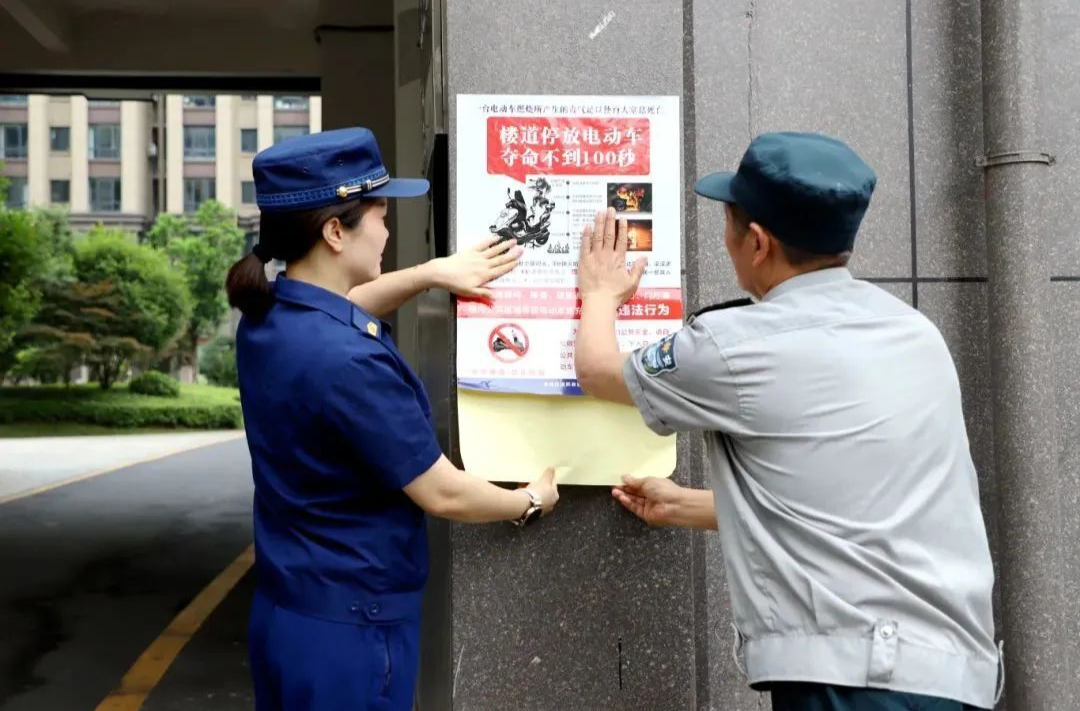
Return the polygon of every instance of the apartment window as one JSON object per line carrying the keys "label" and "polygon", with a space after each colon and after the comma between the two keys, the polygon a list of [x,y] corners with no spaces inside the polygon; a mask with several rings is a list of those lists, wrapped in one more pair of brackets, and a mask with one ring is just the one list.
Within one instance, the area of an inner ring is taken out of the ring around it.
{"label": "apartment window", "polygon": [[90,124],[89,129],[89,159],[119,159],[121,148],[121,128],[119,124]]}
{"label": "apartment window", "polygon": [[119,212],[121,203],[121,182],[119,178],[89,178],[90,208],[92,212]]}
{"label": "apartment window", "polygon": [[241,129],[241,151],[245,153],[256,153],[258,150],[258,144],[257,129]]}
{"label": "apartment window", "polygon": [[291,138],[308,135],[310,129],[306,126],[279,126],[274,128],[274,143],[276,144]]}
{"label": "apartment window", "polygon": [[26,206],[28,202],[28,182],[26,177],[8,177],[8,190],[5,203],[8,208],[15,209],[19,209]]}
{"label": "apartment window", "polygon": [[66,204],[70,202],[70,180],[50,180],[50,199],[52,204]]}
{"label": "apartment window", "polygon": [[213,95],[185,95],[183,98],[183,106],[187,108],[213,108],[216,104],[216,97]]}
{"label": "apartment window", "polygon": [[28,99],[27,95],[15,94],[0,94],[0,104],[5,105],[11,105],[20,106],[28,104]]}
{"label": "apartment window", "polygon": [[28,130],[26,124],[5,124],[0,126],[0,158],[13,159],[22,159],[27,157]]}
{"label": "apartment window", "polygon": [[244,181],[242,184],[242,204],[256,204],[256,193],[254,181]]}
{"label": "apartment window", "polygon": [[275,109],[284,110],[305,110],[309,108],[309,99],[305,96],[276,96],[274,103]]}
{"label": "apartment window", "polygon": [[187,214],[196,212],[201,204],[205,201],[215,199],[216,195],[216,181],[212,178],[188,178],[184,180],[184,210]]}
{"label": "apartment window", "polygon": [[216,154],[216,128],[212,126],[184,126],[184,157],[188,159],[203,160],[213,159]]}
{"label": "apartment window", "polygon": [[70,152],[70,127],[50,127],[50,149],[54,152]]}

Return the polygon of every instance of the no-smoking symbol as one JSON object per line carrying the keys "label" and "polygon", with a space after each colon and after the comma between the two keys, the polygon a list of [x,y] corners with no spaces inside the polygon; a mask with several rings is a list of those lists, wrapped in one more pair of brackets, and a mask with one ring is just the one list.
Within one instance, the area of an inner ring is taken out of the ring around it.
{"label": "no-smoking symbol", "polygon": [[488,341],[489,350],[496,359],[504,363],[514,363],[520,360],[527,354],[529,346],[529,340],[524,330],[516,324],[506,323],[498,326],[491,331]]}

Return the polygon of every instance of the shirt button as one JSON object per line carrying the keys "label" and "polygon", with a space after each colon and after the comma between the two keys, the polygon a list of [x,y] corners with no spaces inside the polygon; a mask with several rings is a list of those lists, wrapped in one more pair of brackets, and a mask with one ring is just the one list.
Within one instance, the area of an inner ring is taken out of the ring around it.
{"label": "shirt button", "polygon": [[880,634],[883,639],[889,639],[894,636],[896,630],[893,625],[888,624],[880,627]]}
{"label": "shirt button", "polygon": [[350,605],[350,611],[354,613],[359,611],[361,607],[360,603],[355,601]]}
{"label": "shirt button", "polygon": [[372,604],[369,608],[369,612],[372,616],[376,616],[380,613],[381,609],[378,604]]}

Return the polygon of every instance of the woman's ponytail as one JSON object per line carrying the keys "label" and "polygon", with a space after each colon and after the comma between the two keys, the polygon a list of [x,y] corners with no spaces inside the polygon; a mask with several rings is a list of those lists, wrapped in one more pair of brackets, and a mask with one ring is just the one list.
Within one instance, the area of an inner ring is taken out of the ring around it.
{"label": "woman's ponytail", "polygon": [[272,290],[266,275],[264,258],[257,245],[255,250],[242,258],[231,267],[228,273],[225,286],[229,304],[240,311],[249,318],[260,319],[268,312],[274,301]]}

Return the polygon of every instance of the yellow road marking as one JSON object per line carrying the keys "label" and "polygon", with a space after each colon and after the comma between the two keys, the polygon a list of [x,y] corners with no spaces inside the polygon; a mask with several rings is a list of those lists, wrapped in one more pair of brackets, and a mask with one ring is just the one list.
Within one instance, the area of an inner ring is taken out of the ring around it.
{"label": "yellow road marking", "polygon": [[255,557],[253,545],[249,547],[221,573],[182,611],[178,614],[164,631],[140,656],[122,679],[117,689],[112,692],[96,707],[95,711],[138,711],[150,693],[160,681],[185,645],[253,565]]}
{"label": "yellow road marking", "polygon": [[130,467],[155,461],[179,454],[197,450],[206,447],[233,441],[244,437],[245,433],[241,431],[234,436],[211,442],[207,442],[184,446],[136,460],[122,463],[89,473],[76,475],[34,488],[0,497],[0,505],[27,498],[55,489]]}

